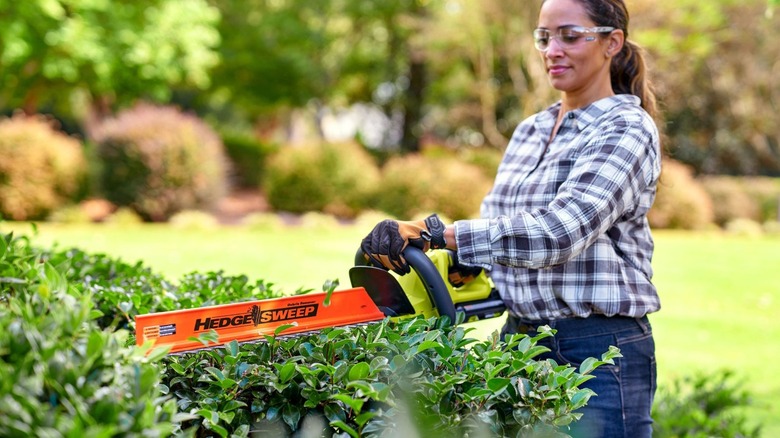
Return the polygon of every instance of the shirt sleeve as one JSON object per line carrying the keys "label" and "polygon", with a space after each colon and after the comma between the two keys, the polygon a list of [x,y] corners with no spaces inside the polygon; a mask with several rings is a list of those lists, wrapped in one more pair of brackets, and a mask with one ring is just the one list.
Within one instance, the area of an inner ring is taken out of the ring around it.
{"label": "shirt sleeve", "polygon": [[553,201],[545,208],[523,211],[511,217],[504,216],[455,222],[455,229],[459,258],[464,263],[488,268],[493,264],[530,268],[544,268],[564,263],[578,255],[619,219],[635,210],[642,192],[655,183],[660,172],[657,131],[650,120],[631,118],[624,115],[609,121],[598,127],[591,139],[583,143],[567,178],[560,187]]}

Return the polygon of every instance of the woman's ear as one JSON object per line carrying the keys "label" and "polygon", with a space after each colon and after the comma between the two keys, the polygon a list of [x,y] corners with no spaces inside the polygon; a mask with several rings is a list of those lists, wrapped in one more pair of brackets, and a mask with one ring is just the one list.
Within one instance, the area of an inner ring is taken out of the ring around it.
{"label": "woman's ear", "polygon": [[617,55],[621,51],[625,41],[624,38],[624,32],[620,29],[616,29],[610,33],[610,34],[607,38],[607,43],[605,52],[605,56],[610,57]]}

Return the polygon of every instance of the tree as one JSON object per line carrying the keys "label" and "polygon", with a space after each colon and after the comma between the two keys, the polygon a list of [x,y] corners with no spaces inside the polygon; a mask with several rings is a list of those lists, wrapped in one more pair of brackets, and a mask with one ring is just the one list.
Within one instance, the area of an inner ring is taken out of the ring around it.
{"label": "tree", "polygon": [[203,0],[150,0],[146,2],[97,0],[0,0],[0,108],[21,108],[30,114],[44,107],[54,107],[67,113],[74,96],[85,95],[89,104],[100,112],[107,112],[112,106],[125,104],[140,97],[164,100],[169,99],[172,86],[184,85],[203,88],[209,85],[209,70],[219,62],[216,50],[220,38],[215,28],[220,13]]}
{"label": "tree", "polygon": [[527,2],[508,3],[498,0],[475,2],[461,0],[447,2],[445,7],[438,10],[431,27],[426,29],[435,80],[432,85],[431,100],[433,108],[429,115],[434,117],[440,136],[456,136],[461,143],[480,144],[485,143],[497,148],[504,148],[508,138],[519,121],[548,104],[554,97],[554,90],[547,86],[547,79],[533,44],[531,35],[538,15],[538,3],[530,7]]}
{"label": "tree", "polygon": [[214,85],[209,92],[216,94],[218,101],[227,102],[249,113],[264,113],[280,107],[303,107],[312,99],[322,98],[332,81],[324,61],[328,47],[332,41],[328,29],[330,22],[340,20],[332,9],[330,0],[317,1],[291,0],[270,1],[266,0],[246,0],[238,2],[227,0],[213,0],[213,4],[221,10],[222,20],[219,27],[222,43],[220,47],[222,62],[214,71]]}
{"label": "tree", "polygon": [[633,15],[638,26],[637,38],[650,52],[659,88],[659,100],[665,113],[668,141],[667,148],[673,157],[690,165],[699,173],[716,174],[780,174],[780,127],[776,122],[776,110],[780,104],[780,90],[777,79],[780,55],[780,44],[774,36],[779,25],[778,18],[765,15],[767,4],[764,0],[699,2],[694,0],[679,0],[673,3],[645,0],[634,5]]}

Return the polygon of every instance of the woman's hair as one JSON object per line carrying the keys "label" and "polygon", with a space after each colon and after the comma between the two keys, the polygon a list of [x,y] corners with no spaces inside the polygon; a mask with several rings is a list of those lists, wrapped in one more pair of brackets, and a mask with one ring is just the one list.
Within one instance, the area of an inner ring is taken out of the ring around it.
{"label": "woman's hair", "polygon": [[611,81],[614,92],[618,94],[631,94],[640,98],[642,106],[654,120],[658,115],[655,95],[647,73],[647,69],[642,48],[628,39],[629,13],[623,0],[577,0],[583,5],[590,19],[598,26],[610,26],[623,31],[625,37],[622,49],[612,60],[611,67]]}

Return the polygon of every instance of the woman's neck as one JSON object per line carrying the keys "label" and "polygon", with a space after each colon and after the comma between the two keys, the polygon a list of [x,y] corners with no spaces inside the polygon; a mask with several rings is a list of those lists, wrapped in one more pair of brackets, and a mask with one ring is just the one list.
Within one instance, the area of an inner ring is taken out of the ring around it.
{"label": "woman's neck", "polygon": [[601,99],[616,95],[615,94],[609,81],[604,81],[597,86],[591,87],[583,90],[567,91],[562,92],[561,99],[561,115],[569,111],[587,106]]}

